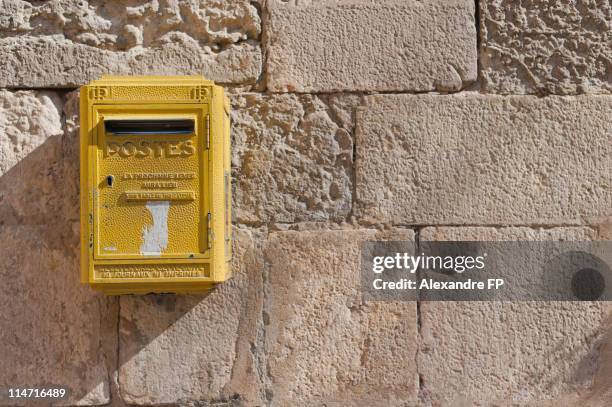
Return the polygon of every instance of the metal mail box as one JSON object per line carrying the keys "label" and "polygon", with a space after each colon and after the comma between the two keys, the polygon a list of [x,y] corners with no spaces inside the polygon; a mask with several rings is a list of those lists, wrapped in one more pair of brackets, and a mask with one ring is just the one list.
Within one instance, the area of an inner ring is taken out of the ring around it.
{"label": "metal mail box", "polygon": [[81,281],[107,294],[166,292],[185,293],[204,291],[230,277],[231,240],[230,105],[223,88],[199,76],[153,76],[129,77],[105,76],[80,88]]}

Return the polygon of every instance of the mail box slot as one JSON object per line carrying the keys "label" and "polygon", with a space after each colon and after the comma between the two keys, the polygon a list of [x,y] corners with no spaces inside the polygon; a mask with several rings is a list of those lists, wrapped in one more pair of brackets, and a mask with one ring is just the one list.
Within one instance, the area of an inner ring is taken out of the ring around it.
{"label": "mail box slot", "polygon": [[166,292],[187,293],[204,291],[230,277],[231,241],[231,195],[229,102],[222,88],[198,76],[130,77],[105,76],[81,88],[81,163],[81,281],[107,294]]}
{"label": "mail box slot", "polygon": [[156,120],[153,119],[149,120],[104,120],[105,132],[108,134],[122,135],[129,134],[190,134],[194,132],[194,120],[188,119],[178,119]]}

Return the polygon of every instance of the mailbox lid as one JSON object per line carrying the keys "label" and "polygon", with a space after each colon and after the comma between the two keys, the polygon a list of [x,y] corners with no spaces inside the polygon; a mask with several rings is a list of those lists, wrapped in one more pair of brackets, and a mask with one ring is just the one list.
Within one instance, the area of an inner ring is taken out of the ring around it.
{"label": "mailbox lid", "polygon": [[93,191],[94,232],[93,245],[95,259],[168,258],[209,258],[208,227],[209,197],[209,157],[207,127],[208,104],[177,104],[172,105],[94,105],[92,115],[95,125],[93,150],[91,187]]}

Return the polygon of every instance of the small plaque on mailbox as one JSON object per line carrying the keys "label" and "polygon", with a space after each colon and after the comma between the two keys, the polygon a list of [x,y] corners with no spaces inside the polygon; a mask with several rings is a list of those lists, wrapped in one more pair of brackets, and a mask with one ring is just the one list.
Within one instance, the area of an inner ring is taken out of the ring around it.
{"label": "small plaque on mailbox", "polygon": [[81,87],[81,251],[82,281],[108,294],[163,292],[201,292],[230,277],[231,241],[229,103],[222,88],[200,77],[118,77],[108,76]]}

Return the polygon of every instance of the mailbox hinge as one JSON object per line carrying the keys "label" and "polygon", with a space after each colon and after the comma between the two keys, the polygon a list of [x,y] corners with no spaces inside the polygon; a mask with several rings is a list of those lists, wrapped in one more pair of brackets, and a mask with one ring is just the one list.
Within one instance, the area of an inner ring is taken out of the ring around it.
{"label": "mailbox hinge", "polygon": [[212,216],[210,212],[207,215],[207,245],[208,249],[211,249],[212,247],[212,239],[213,239],[211,223],[212,219]]}
{"label": "mailbox hinge", "polygon": [[210,125],[210,115],[207,115],[206,118],[206,149],[209,149],[210,147],[210,134],[211,130]]}

